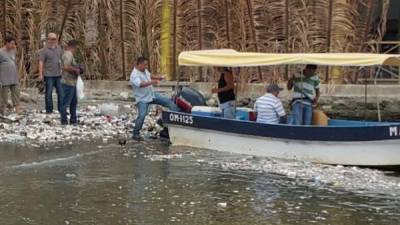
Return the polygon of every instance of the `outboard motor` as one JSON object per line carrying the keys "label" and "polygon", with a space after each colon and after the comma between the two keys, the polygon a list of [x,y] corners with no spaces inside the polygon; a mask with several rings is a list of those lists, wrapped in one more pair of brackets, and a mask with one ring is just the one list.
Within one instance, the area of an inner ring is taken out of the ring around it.
{"label": "outboard motor", "polygon": [[[173,97],[173,100],[177,106],[181,109],[182,112],[191,113],[191,110],[193,106],[206,106],[206,101],[203,95],[195,89],[187,87],[179,87],[177,94]],[[169,135],[167,127],[165,127],[163,123],[161,118],[156,122],[161,126],[165,128],[160,132],[160,137],[167,138],[169,138]]]}
{"label": "outboard motor", "polygon": [[206,105],[206,101],[203,95],[195,89],[187,87],[180,87],[174,100],[177,105],[181,110],[185,112],[190,113],[193,106],[204,106]]}

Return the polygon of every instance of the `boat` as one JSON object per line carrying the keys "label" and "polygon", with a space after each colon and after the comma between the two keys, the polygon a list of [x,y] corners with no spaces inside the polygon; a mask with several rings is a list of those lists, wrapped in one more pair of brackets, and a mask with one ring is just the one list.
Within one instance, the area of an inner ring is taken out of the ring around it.
{"label": "boat", "polygon": [[[166,111],[162,114],[164,122],[168,127],[171,144],[175,146],[185,146],[257,156],[306,161],[315,163],[339,165],[370,166],[400,166],[400,122],[374,122],[347,120],[338,120],[330,119],[325,126],[301,126],[282,124],[262,124],[247,120],[232,120],[223,118],[213,114],[207,115]],[[379,68],[384,65],[400,66],[400,57],[396,55],[356,53],[297,54],[242,53],[231,50],[206,50],[182,52],[179,57],[179,66],[203,66],[236,67],[306,64],[312,64],[330,66],[353,66],[364,67],[371,66]],[[380,116],[379,106],[377,112]]]}

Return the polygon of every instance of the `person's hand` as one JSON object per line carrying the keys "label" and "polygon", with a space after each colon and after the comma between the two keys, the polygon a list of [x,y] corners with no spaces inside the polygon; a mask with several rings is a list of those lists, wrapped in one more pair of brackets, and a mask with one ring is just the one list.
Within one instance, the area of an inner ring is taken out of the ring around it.
{"label": "person's hand", "polygon": [[153,80],[157,80],[161,81],[161,80],[165,79],[165,76],[159,75],[153,75],[152,78]]}
{"label": "person's hand", "polygon": [[39,75],[39,81],[43,81],[44,80],[44,76],[43,75]]}
{"label": "person's hand", "polygon": [[218,93],[218,88],[213,88],[212,91],[213,94]]}
{"label": "person's hand", "polygon": [[79,68],[74,68],[74,73],[77,75],[79,75],[81,71],[80,70]]}
{"label": "person's hand", "polygon": [[315,108],[318,106],[318,101],[319,100],[315,99],[313,101],[312,107]]}
{"label": "person's hand", "polygon": [[153,80],[151,81],[152,85],[158,85],[159,84],[159,80]]}

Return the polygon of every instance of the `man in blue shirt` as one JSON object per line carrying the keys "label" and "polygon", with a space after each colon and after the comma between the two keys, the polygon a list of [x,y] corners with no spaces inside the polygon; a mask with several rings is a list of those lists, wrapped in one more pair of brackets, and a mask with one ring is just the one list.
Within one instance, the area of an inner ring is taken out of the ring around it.
{"label": "man in blue shirt", "polygon": [[154,91],[153,85],[158,85],[159,81],[163,79],[161,76],[157,76],[153,75],[147,70],[148,66],[148,60],[143,57],[139,57],[137,61],[136,65],[130,76],[130,83],[132,84],[135,98],[137,103],[138,111],[138,115],[135,122],[135,126],[133,132],[133,139],[139,141],[144,140],[140,135],[140,130],[142,129],[145,118],[148,113],[148,109],[150,104],[155,104],[163,106],[168,108],[172,111],[179,111],[179,108],[174,104],[172,100]]}

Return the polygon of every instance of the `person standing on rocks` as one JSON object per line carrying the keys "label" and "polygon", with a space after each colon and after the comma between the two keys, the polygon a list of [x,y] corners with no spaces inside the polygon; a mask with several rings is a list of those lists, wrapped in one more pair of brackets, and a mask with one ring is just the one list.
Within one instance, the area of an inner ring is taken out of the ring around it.
{"label": "person standing on rocks", "polygon": [[16,47],[16,39],[13,37],[5,37],[5,43],[4,47],[0,49],[0,114],[5,113],[8,103],[8,93],[10,92],[13,105],[17,114],[21,113],[20,112],[20,100],[19,79],[18,72],[16,64],[16,55],[15,51]]}
{"label": "person standing on rocks", "polygon": [[157,85],[163,77],[150,74],[148,70],[148,61],[145,57],[141,57],[137,59],[136,65],[130,76],[130,83],[132,84],[138,110],[138,115],[135,122],[135,126],[133,132],[133,139],[137,141],[141,141],[144,139],[140,136],[140,132],[143,126],[146,117],[148,113],[148,109],[150,104],[155,104],[163,106],[168,108],[172,111],[179,111],[179,108],[174,104],[172,100],[154,91],[153,85]]}
{"label": "person standing on rocks", "polygon": [[75,39],[68,42],[66,49],[63,54],[62,59],[62,70],[63,68],[61,83],[62,87],[63,97],[61,108],[61,125],[68,125],[67,108],[69,108],[70,116],[70,121],[69,121],[71,125],[76,125],[78,121],[77,120],[77,105],[78,101],[77,94],[77,90],[76,88],[78,76],[80,75],[81,71],[78,67],[78,64],[76,63],[74,55],[77,51],[78,43]]}
{"label": "person standing on rocks", "polygon": [[52,95],[54,86],[56,90],[57,96],[58,111],[61,112],[61,105],[63,97],[62,93],[61,78],[61,74],[62,70],[61,65],[62,49],[58,45],[58,41],[56,33],[49,33],[47,38],[47,42],[46,46],[39,51],[39,79],[45,82],[45,107],[47,115],[53,113],[53,100]]}

